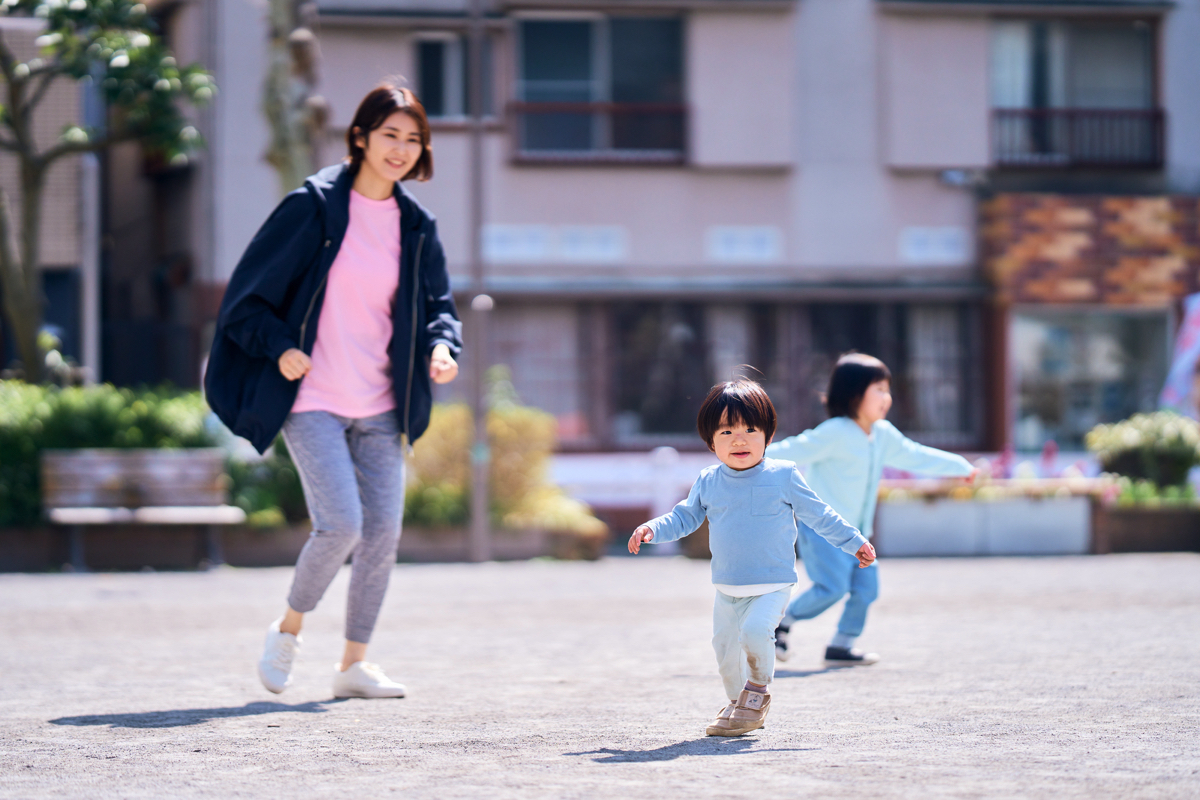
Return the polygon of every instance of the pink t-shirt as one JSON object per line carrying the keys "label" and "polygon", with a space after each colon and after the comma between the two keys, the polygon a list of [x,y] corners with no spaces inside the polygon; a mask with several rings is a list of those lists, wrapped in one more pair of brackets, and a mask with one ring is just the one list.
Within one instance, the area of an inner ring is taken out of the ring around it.
{"label": "pink t-shirt", "polygon": [[375,201],[352,190],[350,194],[349,223],[342,243],[329,272],[309,373],[302,379],[292,412],[325,411],[352,418],[364,418],[395,409],[388,345],[392,337],[392,303],[399,284],[400,210],[394,198]]}

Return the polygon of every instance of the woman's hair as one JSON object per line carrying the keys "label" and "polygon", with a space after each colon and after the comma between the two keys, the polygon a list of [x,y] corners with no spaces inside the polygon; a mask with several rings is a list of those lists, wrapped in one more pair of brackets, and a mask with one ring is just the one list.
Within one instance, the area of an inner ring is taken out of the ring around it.
{"label": "woman's hair", "polygon": [[700,407],[697,419],[697,430],[711,450],[715,435],[720,428],[723,416],[728,424],[741,424],[762,430],[768,442],[774,434],[777,426],[777,414],[772,402],[762,386],[753,381],[743,379],[717,384],[712,388]]}
{"label": "woman's hair", "polygon": [[859,406],[867,389],[874,383],[891,379],[891,374],[887,366],[879,359],[862,353],[848,352],[839,358],[831,375],[829,385],[824,400],[829,417],[843,416],[853,418],[857,415]]}
{"label": "woman's hair", "polygon": [[407,88],[397,87],[391,83],[384,83],[368,93],[361,102],[347,131],[348,159],[355,170],[360,166],[365,153],[356,141],[358,135],[366,140],[371,132],[382,126],[389,116],[398,111],[405,113],[416,122],[421,140],[422,154],[402,180],[413,179],[426,182],[433,176],[433,158],[431,148],[431,132],[424,108],[413,92]]}

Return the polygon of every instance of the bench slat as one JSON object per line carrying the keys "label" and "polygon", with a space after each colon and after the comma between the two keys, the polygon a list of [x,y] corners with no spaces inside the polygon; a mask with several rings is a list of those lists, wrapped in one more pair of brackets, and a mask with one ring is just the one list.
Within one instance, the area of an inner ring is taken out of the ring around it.
{"label": "bench slat", "polygon": [[151,524],[183,524],[228,525],[244,523],[246,516],[242,509],[234,506],[221,505],[217,506],[171,506],[143,507],[134,509],[124,508],[86,507],[48,509],[47,514],[51,522],[64,525]]}

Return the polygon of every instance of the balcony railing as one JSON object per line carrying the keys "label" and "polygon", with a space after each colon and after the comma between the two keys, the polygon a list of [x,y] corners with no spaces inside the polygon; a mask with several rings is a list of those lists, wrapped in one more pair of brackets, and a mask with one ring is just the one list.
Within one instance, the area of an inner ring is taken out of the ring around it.
{"label": "balcony railing", "polygon": [[1162,166],[1164,159],[1164,114],[1159,109],[993,109],[993,162],[1002,167],[1042,168],[1068,167],[1156,168]]}
{"label": "balcony railing", "polygon": [[508,107],[513,124],[515,155],[518,161],[680,163],[685,160],[687,106],[680,104],[640,103],[513,102]]}

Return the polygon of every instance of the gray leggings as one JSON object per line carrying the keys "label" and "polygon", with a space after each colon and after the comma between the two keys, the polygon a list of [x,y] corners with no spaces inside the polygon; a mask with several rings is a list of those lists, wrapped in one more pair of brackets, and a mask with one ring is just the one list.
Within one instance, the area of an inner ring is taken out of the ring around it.
{"label": "gray leggings", "polygon": [[404,507],[404,451],[394,411],[358,420],[322,411],[291,413],[283,426],[283,437],[299,473],[314,530],[300,554],[288,602],[291,609],[305,614],[314,609],[347,557],[353,554],[345,631],[346,640],[368,644],[378,616],[396,558]]}

